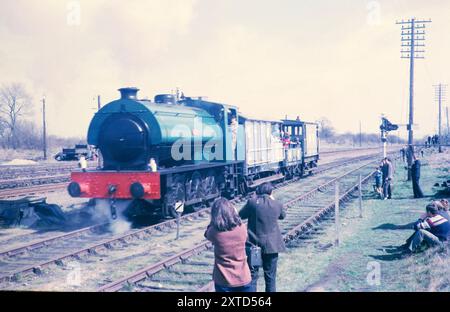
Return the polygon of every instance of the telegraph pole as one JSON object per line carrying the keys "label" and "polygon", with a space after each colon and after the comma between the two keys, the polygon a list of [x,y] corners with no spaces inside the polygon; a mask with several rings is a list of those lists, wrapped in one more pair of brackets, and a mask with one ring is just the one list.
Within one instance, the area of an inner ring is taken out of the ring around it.
{"label": "telegraph pole", "polygon": [[98,110],[102,109],[101,108],[101,99],[99,94],[97,97],[97,102]]}
{"label": "telegraph pole", "polygon": [[435,99],[438,103],[438,133],[439,137],[438,142],[439,148],[438,146],[439,152],[440,153],[442,153],[442,106],[442,102],[445,98],[445,89],[447,85],[443,85],[442,83],[437,84],[439,85],[434,85],[435,89]]}
{"label": "telegraph pole", "polygon": [[[409,150],[412,151],[413,146],[413,133],[414,111],[414,63],[415,59],[423,59],[424,50],[419,50],[426,45],[422,42],[425,40],[425,23],[430,23],[432,20],[417,20],[413,17],[412,19],[399,21],[395,23],[401,25],[401,39],[402,43],[401,58],[409,59],[410,63],[409,101],[409,112],[408,135],[408,140]],[[408,180],[411,180],[412,155],[408,156]]]}
{"label": "telegraph pole", "polygon": [[382,148],[383,159],[387,157],[387,132],[384,130],[381,131]]}
{"label": "telegraph pole", "polygon": [[361,119],[359,122],[359,146],[362,147],[362,132]]}
{"label": "telegraph pole", "polygon": [[450,133],[449,118],[449,114],[448,105],[446,108],[446,116],[447,132],[447,144],[448,144],[450,137]]}
{"label": "telegraph pole", "polygon": [[45,107],[45,95],[42,100],[43,110],[42,108],[43,116],[43,150],[44,160],[47,160],[47,150],[46,133],[46,124]]}

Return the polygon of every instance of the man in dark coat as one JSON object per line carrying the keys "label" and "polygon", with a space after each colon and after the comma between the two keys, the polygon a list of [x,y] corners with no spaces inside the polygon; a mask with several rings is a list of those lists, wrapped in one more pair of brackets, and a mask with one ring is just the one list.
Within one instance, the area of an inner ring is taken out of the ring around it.
{"label": "man in dark coat", "polygon": [[412,184],[413,188],[414,198],[421,198],[424,196],[420,186],[419,184],[421,168],[421,163],[413,154],[413,163],[411,169]]}
{"label": "man in dark coat", "polygon": [[[276,276],[278,253],[285,251],[285,244],[278,224],[278,220],[284,219],[286,215],[282,203],[276,200],[272,196],[273,186],[269,183],[264,183],[259,188],[257,197],[249,200],[239,213],[241,219],[248,219],[248,237],[251,242],[261,247],[262,251],[262,258],[265,282],[266,286],[266,292],[276,292]],[[253,291],[256,291],[259,267],[254,267],[249,265],[252,277]]]}
{"label": "man in dark coat", "polygon": [[394,174],[394,168],[392,164],[388,158],[384,158],[382,164],[383,184],[383,189],[384,199],[391,199],[392,197],[392,182]]}

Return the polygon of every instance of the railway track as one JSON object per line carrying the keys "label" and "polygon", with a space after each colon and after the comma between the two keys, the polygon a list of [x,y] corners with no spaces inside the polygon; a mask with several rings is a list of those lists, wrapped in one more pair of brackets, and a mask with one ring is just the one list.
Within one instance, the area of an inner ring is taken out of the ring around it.
{"label": "railway track", "polygon": [[37,195],[39,194],[55,192],[63,189],[67,187],[68,183],[66,182],[59,182],[61,183],[47,184],[37,185],[33,186],[8,189],[0,190],[0,199],[4,199],[22,196]]}
{"label": "railway track", "polygon": [[0,190],[7,189],[12,189],[22,187],[26,187],[46,184],[50,184],[64,182],[68,182],[71,176],[67,173],[65,174],[58,174],[47,176],[28,177],[24,178],[10,180],[8,179],[4,180],[0,180]]}
{"label": "railway track", "polygon": [[[77,163],[72,163],[70,164],[50,164],[42,165],[44,164],[23,166],[0,166],[0,190],[7,189],[32,186],[36,185],[47,184],[69,181],[70,173],[71,172],[78,169]],[[89,168],[95,168],[95,163],[89,162]]]}
{"label": "railway track", "polygon": [[[66,233],[57,235],[49,238],[41,239],[32,241],[32,242],[19,247],[10,249],[3,251],[0,250],[0,257],[3,257],[11,255],[15,255],[42,247],[48,246],[51,243],[63,239],[67,239],[89,233],[107,225],[102,223],[102,224],[87,227]],[[319,174],[333,169],[339,166],[343,166],[354,163],[354,159],[350,160],[346,160],[339,162],[331,163],[320,167],[315,170],[313,174]],[[288,186],[288,185],[296,182],[301,179],[292,179],[275,185],[275,188],[280,188]],[[51,187],[49,186],[40,186],[36,187],[37,191],[45,190]],[[58,189],[67,185],[63,183],[60,185],[55,185],[55,189]],[[372,157],[366,157],[360,158],[357,160],[362,161],[370,159]],[[27,191],[26,194],[32,194],[31,191]],[[239,201],[240,197],[236,200]],[[165,222],[160,224],[166,224]],[[31,236],[34,234],[28,234]]]}
{"label": "railway track", "polygon": [[[118,291],[122,290],[133,291],[205,291],[211,289],[211,270],[214,260],[211,243],[203,239],[202,242],[189,249],[134,272],[120,279],[101,286],[97,291]],[[285,203],[288,209],[286,218],[280,222],[280,227],[286,243],[293,240],[302,233],[314,227],[315,223],[332,210],[334,206],[334,183],[339,180],[345,191],[340,198],[341,202],[347,200],[352,192],[356,190],[359,184],[355,181],[359,174],[363,174],[363,182],[367,182],[373,174],[373,169],[367,167],[373,163],[370,162],[349,171],[342,175],[333,178],[309,191],[290,200]]]}
{"label": "railway track", "polygon": [[[96,225],[46,239],[8,250],[0,252],[0,264],[2,264],[0,279],[0,283],[7,281],[13,281],[17,278],[19,274],[34,273],[39,273],[46,267],[53,264],[60,265],[64,265],[64,261],[72,259],[79,259],[87,255],[94,254],[101,249],[107,249],[126,244],[134,239],[143,239],[157,232],[164,232],[165,229],[176,227],[176,220],[169,220],[141,229],[133,230],[125,234],[118,235],[111,237],[111,233],[106,228],[109,223]],[[204,218],[208,213],[208,209],[203,209],[197,212],[181,217],[185,224],[199,218]],[[54,250],[47,254],[39,251],[53,243],[59,246],[53,246],[61,251],[55,256]],[[71,244],[73,238],[77,238],[77,243],[75,249]],[[28,259],[29,253],[33,253],[32,259]],[[36,262],[35,258],[42,259],[40,262]]]}
{"label": "railway track", "polygon": [[[380,147],[378,146],[374,147],[372,147],[350,148],[341,149],[329,150],[320,151],[320,155],[327,154],[342,153],[353,152],[371,150],[380,150]],[[390,147],[392,147],[391,145]]]}
{"label": "railway track", "polygon": [[[101,226],[95,226],[88,228],[79,230],[52,238],[46,239],[13,249],[0,252],[0,262],[2,269],[2,273],[0,279],[0,283],[13,282],[27,273],[40,273],[45,268],[54,264],[62,266],[71,259],[81,259],[87,256],[95,255],[116,248],[126,248],[131,244],[139,244],[139,241],[146,240],[158,233],[163,236],[167,234],[167,229],[170,233],[176,225],[176,220],[170,220],[146,228],[129,231],[125,234],[112,237],[108,231],[101,231]],[[203,209],[191,215],[187,215],[182,217],[183,228],[190,224],[197,228],[204,228],[204,226],[209,220],[208,209]],[[181,255],[175,254],[173,259],[188,258],[203,248],[208,248],[208,243],[192,250],[181,251]],[[327,168],[322,167],[318,172],[337,171],[342,169],[337,168],[337,164],[330,164]],[[321,183],[325,177],[318,175],[302,181],[310,181],[312,183]],[[340,166],[354,165],[355,160],[348,160],[341,162]],[[284,185],[281,189],[290,188],[294,188],[297,183],[293,182]],[[239,198],[235,200],[235,205],[240,205],[245,199]],[[55,252],[54,245],[58,245],[59,252]],[[75,237],[77,240],[73,246],[72,242]],[[366,159],[369,157],[364,157],[361,159]],[[325,187],[322,182],[321,187]],[[278,190],[280,193],[284,190]],[[50,251],[50,255],[46,253]]]}

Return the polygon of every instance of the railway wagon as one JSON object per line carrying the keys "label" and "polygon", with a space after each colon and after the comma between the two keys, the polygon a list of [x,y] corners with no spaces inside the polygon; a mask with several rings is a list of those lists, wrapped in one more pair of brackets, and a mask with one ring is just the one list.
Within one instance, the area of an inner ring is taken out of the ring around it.
{"label": "railway wagon", "polygon": [[[126,206],[127,214],[137,214],[156,213],[166,217],[175,217],[178,213],[177,208],[181,207],[196,210],[219,196],[233,197],[253,190],[263,182],[274,181],[304,174],[305,170],[317,164],[318,156],[311,146],[317,146],[317,137],[310,139],[308,124],[297,121],[295,125],[283,120],[262,120],[247,118],[241,115],[236,106],[206,101],[201,98],[184,97],[178,98],[171,94],[156,95],[153,100],[137,99],[138,88],[120,88],[121,98],[104,106],[96,113],[89,126],[87,142],[99,150],[100,169],[72,172],[68,191],[71,196],[110,201],[111,215],[116,218],[115,203],[120,202]],[[301,135],[291,132],[292,142],[286,145],[283,139],[283,127],[302,127]]]}
{"label": "railway wagon", "polygon": [[311,172],[311,169],[317,166],[319,158],[319,127],[317,123],[301,121],[298,117],[296,120],[283,120],[283,131],[289,134],[289,144],[299,145],[300,151],[300,156],[302,168],[301,170],[302,174],[307,172]]}

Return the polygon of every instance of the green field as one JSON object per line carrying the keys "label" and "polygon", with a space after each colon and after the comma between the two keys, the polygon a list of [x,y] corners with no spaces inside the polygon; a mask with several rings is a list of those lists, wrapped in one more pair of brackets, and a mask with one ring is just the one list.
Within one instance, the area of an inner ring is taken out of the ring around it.
{"label": "green field", "polygon": [[[384,201],[375,197],[370,183],[365,191],[363,204],[364,216],[360,219],[357,200],[347,204],[341,217],[342,241],[339,247],[332,246],[335,239],[335,230],[332,219],[327,222],[323,233],[314,236],[309,243],[299,242],[286,253],[280,255],[278,274],[278,291],[285,291],[450,291],[450,262],[447,250],[441,251],[432,250],[411,256],[406,256],[395,251],[395,247],[403,244],[408,236],[412,234],[412,230],[384,230],[375,228],[385,223],[404,224],[415,221],[424,210],[427,203],[434,198],[438,189],[433,187],[435,183],[450,179],[449,169],[450,157],[449,152],[445,154],[431,154],[423,159],[421,186],[427,198],[413,200],[411,183],[406,181],[406,172],[401,163],[397,162],[393,199]],[[263,283],[260,283],[259,290],[263,290]]]}

